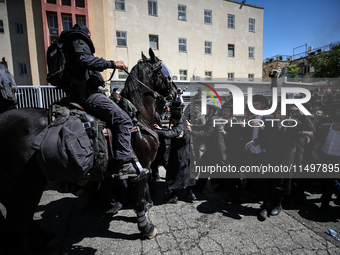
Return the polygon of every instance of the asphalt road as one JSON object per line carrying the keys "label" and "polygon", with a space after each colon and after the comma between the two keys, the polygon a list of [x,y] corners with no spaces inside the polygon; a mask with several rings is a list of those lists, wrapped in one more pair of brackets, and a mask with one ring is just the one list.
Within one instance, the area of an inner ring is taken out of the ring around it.
{"label": "asphalt road", "polygon": [[320,205],[320,194],[311,194],[304,203],[297,199],[287,199],[283,206],[284,210],[280,215],[269,217],[265,222],[258,219],[260,204],[256,202],[249,202],[241,204],[229,203],[224,192],[218,193],[213,191],[212,186],[208,183],[205,192],[207,199],[200,199],[191,204],[181,200],[176,204],[165,204],[164,199],[164,180],[157,182],[156,192],[153,197],[154,205],[147,214],[147,219],[157,227],[158,235],[151,240],[141,240],[136,221],[136,215],[133,210],[124,208],[116,215],[109,219],[102,217],[102,211],[96,209],[86,210],[82,209],[89,199],[86,193],[78,196],[71,193],[60,193],[54,189],[52,185],[45,191],[34,217],[35,221],[47,231],[55,233],[60,237],[60,243],[52,249],[43,251],[28,246],[29,254],[33,255],[72,254],[92,255],[107,254],[223,254],[340,254],[340,241],[326,234],[328,227],[340,232],[340,225],[338,221],[340,217],[340,207],[333,204],[329,215],[322,214],[318,209]]}

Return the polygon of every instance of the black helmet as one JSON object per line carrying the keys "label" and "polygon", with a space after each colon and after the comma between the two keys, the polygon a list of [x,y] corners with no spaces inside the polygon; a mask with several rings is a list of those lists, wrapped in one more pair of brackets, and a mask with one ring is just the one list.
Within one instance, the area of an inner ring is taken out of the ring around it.
{"label": "black helmet", "polygon": [[89,30],[86,25],[79,24],[75,24],[73,27],[74,30],[79,30],[84,33],[89,37],[91,37],[91,34]]}

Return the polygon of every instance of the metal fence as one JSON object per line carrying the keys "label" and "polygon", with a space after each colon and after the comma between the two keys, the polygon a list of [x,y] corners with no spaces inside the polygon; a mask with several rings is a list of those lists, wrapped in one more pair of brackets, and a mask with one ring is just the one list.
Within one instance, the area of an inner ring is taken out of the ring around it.
{"label": "metal fence", "polygon": [[17,86],[18,90],[17,89],[17,94],[18,108],[43,108],[48,109],[51,104],[55,101],[60,99],[61,98],[66,96],[65,92],[64,92],[60,89],[58,89],[54,86]]}

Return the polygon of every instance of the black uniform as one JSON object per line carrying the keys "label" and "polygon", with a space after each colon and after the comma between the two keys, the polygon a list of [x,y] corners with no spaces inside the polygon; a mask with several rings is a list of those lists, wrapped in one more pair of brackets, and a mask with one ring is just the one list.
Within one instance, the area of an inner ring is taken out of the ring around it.
{"label": "black uniform", "polygon": [[95,50],[91,40],[87,35],[88,31],[87,27],[79,25],[79,30],[85,34],[85,36],[73,36],[69,46],[73,60],[72,74],[70,96],[77,99],[84,108],[90,113],[109,124],[110,129],[114,129],[113,136],[114,134],[115,148],[115,156],[117,160],[121,162],[134,158],[130,148],[132,121],[126,113],[110,99],[100,92],[98,88],[100,86],[104,86],[104,82],[103,78],[99,72],[109,68],[115,69],[116,66],[114,61],[108,61],[104,59],[93,56]]}

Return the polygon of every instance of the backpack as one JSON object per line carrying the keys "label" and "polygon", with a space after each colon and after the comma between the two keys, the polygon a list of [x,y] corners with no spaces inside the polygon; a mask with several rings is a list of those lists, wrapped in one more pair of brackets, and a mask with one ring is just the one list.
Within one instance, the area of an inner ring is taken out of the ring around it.
{"label": "backpack", "polygon": [[47,81],[52,85],[57,86],[58,89],[62,89],[68,92],[69,90],[69,86],[71,82],[73,66],[74,66],[74,56],[72,56],[72,52],[70,47],[70,43],[75,39],[81,39],[85,41],[89,46],[93,54],[95,51],[93,44],[91,40],[87,35],[77,29],[63,30],[59,37],[53,40],[51,44],[47,50],[47,64],[48,68]]}
{"label": "backpack", "polygon": [[47,53],[47,60],[48,70],[47,81],[53,85],[57,86],[58,89],[62,89],[67,90],[71,79],[71,72],[70,67],[66,68],[67,64],[67,58],[66,53],[64,49],[64,43],[63,38],[59,37],[54,39],[51,44],[48,48]]}
{"label": "backpack", "polygon": [[92,169],[94,162],[94,156],[90,140],[81,121],[78,117],[68,115],[59,117],[36,136],[33,142],[32,147],[36,152],[39,165],[42,169],[47,179],[52,181],[57,180],[73,183],[77,182]]}

